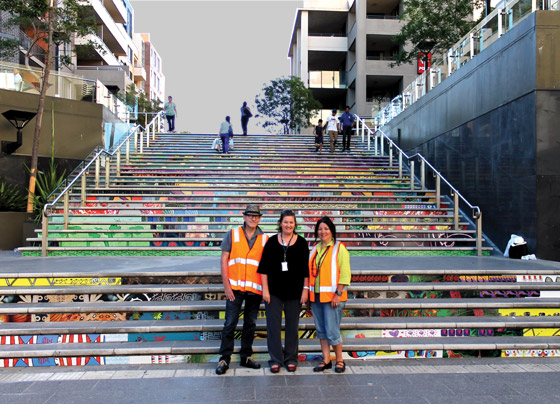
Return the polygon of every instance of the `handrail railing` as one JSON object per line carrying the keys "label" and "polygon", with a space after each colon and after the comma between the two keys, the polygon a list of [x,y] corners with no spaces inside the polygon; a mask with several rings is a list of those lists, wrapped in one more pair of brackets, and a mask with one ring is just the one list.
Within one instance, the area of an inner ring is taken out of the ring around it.
{"label": "handrail railing", "polygon": [[[120,142],[108,150],[101,148],[96,148],[86,159],[87,163],[82,163],[84,165],[74,177],[54,199],[43,206],[42,217],[42,232],[41,236],[42,252],[42,256],[47,256],[48,248],[48,222],[49,210],[53,208],[63,197],[64,199],[64,229],[68,229],[69,215],[69,197],[70,191],[75,184],[81,179],[81,205],[85,205],[87,195],[86,191],[88,170],[95,162],[95,188],[100,188],[101,166],[104,162],[105,170],[105,180],[104,184],[105,188],[109,188],[110,184],[110,180],[111,158],[116,155],[116,175],[119,176],[120,172],[122,148],[125,146],[125,155],[126,163],[129,164],[130,148],[130,143],[133,137],[134,145],[134,151],[140,154],[143,153],[144,143],[148,148],[150,144],[150,136],[155,140],[155,133],[159,132],[162,126],[163,111],[160,111],[144,129],[141,125],[136,125],[130,129],[127,135],[122,138]],[[92,155],[91,159],[87,160]]]}
{"label": "handrail railing", "polygon": [[472,204],[420,153],[416,153],[410,156],[404,152],[401,148],[380,129],[374,130],[368,127],[363,118],[355,115],[357,124],[356,129],[357,136],[361,136],[362,143],[367,142],[367,148],[371,151],[371,141],[373,136],[373,150],[375,155],[385,156],[385,141],[388,145],[389,166],[393,168],[394,150],[398,153],[398,159],[399,179],[403,179],[403,158],[409,162],[410,178],[410,190],[416,190],[415,159],[418,159],[420,163],[420,190],[426,190],[426,167],[431,170],[435,179],[436,201],[436,208],[440,210],[441,204],[441,181],[449,187],[451,196],[453,199],[453,221],[455,230],[459,230],[459,204],[461,200],[472,210],[472,214],[476,231],[476,247],[478,256],[482,255],[482,213],[479,206]]}

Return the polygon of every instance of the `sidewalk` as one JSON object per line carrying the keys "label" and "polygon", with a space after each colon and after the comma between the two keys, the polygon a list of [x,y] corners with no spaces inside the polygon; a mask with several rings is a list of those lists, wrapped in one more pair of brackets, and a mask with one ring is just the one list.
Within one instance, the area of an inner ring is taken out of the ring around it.
{"label": "sidewalk", "polygon": [[293,375],[282,369],[278,375],[271,375],[268,369],[254,370],[240,368],[235,364],[223,377],[214,374],[215,364],[197,364],[52,368],[20,368],[0,369],[0,403],[66,404],[86,403],[121,404],[157,403],[162,404],[180,403],[203,404],[215,403],[240,404],[322,404],[328,403],[359,404],[405,403],[410,404],[486,404],[509,403],[560,404],[560,358],[507,359],[495,358],[476,359],[393,360],[383,361],[348,361],[347,373],[339,375],[327,370],[324,374],[312,374],[312,363],[303,363]]}

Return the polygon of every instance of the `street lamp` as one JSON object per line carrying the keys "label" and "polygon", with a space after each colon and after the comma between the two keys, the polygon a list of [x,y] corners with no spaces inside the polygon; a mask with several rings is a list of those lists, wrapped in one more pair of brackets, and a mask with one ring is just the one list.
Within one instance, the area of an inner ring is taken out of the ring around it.
{"label": "street lamp", "polygon": [[17,129],[17,141],[15,142],[1,141],[1,151],[7,154],[11,154],[17,150],[22,144],[22,129],[35,117],[36,113],[32,112],[15,110],[9,110],[1,114]]}

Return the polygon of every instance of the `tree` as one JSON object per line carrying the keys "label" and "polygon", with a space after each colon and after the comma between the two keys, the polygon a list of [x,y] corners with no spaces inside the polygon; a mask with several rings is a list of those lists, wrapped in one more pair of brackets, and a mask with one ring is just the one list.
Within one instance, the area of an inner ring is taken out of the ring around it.
{"label": "tree", "polygon": [[[12,16],[5,23],[9,26],[20,27],[32,41],[26,46],[17,39],[0,37],[0,55],[15,54],[23,51],[27,66],[31,57],[40,57],[44,65],[40,81],[40,94],[37,109],[33,141],[28,192],[27,212],[32,212],[36,184],[39,143],[44,107],[53,58],[54,42],[61,43],[69,43],[74,35],[80,37],[95,33],[95,20],[92,14],[88,12],[88,6],[81,4],[80,0],[0,0],[0,11],[7,11]],[[71,55],[61,55],[58,60],[62,65],[71,63]],[[46,54],[34,54],[32,49],[42,48]]]}
{"label": "tree", "polygon": [[258,112],[270,119],[261,124],[264,128],[280,124],[282,125],[285,133],[292,131],[299,127],[311,126],[310,120],[317,112],[321,108],[321,104],[313,96],[311,92],[298,77],[292,76],[288,78],[281,78],[271,81],[269,85],[263,87],[262,93],[255,98],[255,102]]}
{"label": "tree", "polygon": [[117,97],[124,103],[131,108],[134,109],[138,106],[138,115],[137,122],[143,124],[145,128],[151,120],[151,116],[162,110],[161,100],[155,99],[149,99],[146,93],[137,89],[135,85],[132,83],[126,87],[124,94],[118,94]]}
{"label": "tree", "polygon": [[484,0],[451,0],[447,1],[435,0],[406,0],[404,4],[404,11],[400,20],[405,22],[399,33],[393,37],[393,41],[400,46],[400,50],[396,55],[395,62],[391,66],[399,65],[416,61],[419,53],[443,54],[469,32],[476,23],[472,18],[474,10],[484,4]]}

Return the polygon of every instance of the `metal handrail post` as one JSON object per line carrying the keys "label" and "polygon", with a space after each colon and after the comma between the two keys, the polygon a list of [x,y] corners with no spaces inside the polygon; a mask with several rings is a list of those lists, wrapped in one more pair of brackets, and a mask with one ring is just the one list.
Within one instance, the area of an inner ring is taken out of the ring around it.
{"label": "metal handrail post", "polygon": [[98,188],[99,188],[100,178],[100,160],[98,159],[96,159],[95,164],[95,187]]}
{"label": "metal handrail post", "polygon": [[481,256],[482,254],[482,212],[479,211],[477,215],[475,215],[476,219],[476,240],[477,256]]}
{"label": "metal handrail post", "polygon": [[420,166],[421,174],[421,189],[424,190],[426,189],[425,184],[426,184],[425,177],[425,162],[422,158],[421,160],[421,168]]}
{"label": "metal handrail post", "polygon": [[392,169],[393,165],[393,148],[391,144],[389,147],[389,161],[390,159],[389,164],[390,162],[389,167],[391,167]]}
{"label": "metal handrail post", "polygon": [[130,158],[130,139],[128,139],[126,143],[126,164],[129,165],[130,163],[129,156]]}
{"label": "metal handrail post", "polygon": [[[365,130],[365,122],[362,121],[361,133],[362,137],[362,142],[364,142]],[[369,141],[368,144],[369,146]],[[369,151],[369,148],[368,149]]]}
{"label": "metal handrail post", "polygon": [[[371,148],[371,137],[373,133],[368,129],[368,136],[367,143],[368,145],[367,148],[369,152]],[[374,135],[374,154],[376,154],[376,138]]]}
{"label": "metal handrail post", "polygon": [[41,245],[41,256],[43,257],[47,257],[48,253],[48,219],[47,215],[43,212],[42,219],[42,224]]}
{"label": "metal handrail post", "polygon": [[136,131],[134,135],[134,152],[137,153],[138,151],[138,137],[139,133],[138,132],[140,131]]}
{"label": "metal handrail post", "polygon": [[399,164],[399,179],[402,179],[403,175],[403,171],[402,158],[403,156],[401,152],[400,151],[398,156]]}
{"label": "metal handrail post", "polygon": [[139,143],[139,154],[143,154],[143,132],[140,132],[139,135],[140,136]]}
{"label": "metal handrail post", "polygon": [[121,155],[121,151],[119,150],[117,154],[116,171],[116,175],[117,177],[120,176],[120,169]]}
{"label": "metal handrail post", "polygon": [[441,178],[438,173],[434,176],[436,177],[436,208],[439,209],[441,208]]}
{"label": "metal handrail post", "polygon": [[64,195],[64,229],[66,230],[68,229],[69,211],[69,192],[66,192]]}
{"label": "metal handrail post", "polygon": [[146,148],[149,148],[150,146],[150,134],[151,133],[147,132],[146,137]]}
{"label": "metal handrail post", "polygon": [[415,167],[415,163],[414,161],[410,161],[410,189],[413,190],[414,190],[414,185]]}
{"label": "metal handrail post", "polygon": [[383,156],[384,156],[384,141],[383,136],[380,136],[380,155]]}
{"label": "metal handrail post", "polygon": [[105,160],[105,188],[109,188],[110,182],[110,158],[107,156]]}
{"label": "metal handrail post", "polygon": [[81,206],[85,206],[86,202],[86,187],[87,175],[85,172],[82,176],[81,185]]}
{"label": "metal handrail post", "polygon": [[453,214],[454,226],[454,230],[459,230],[459,196],[457,192],[453,192],[454,201]]}

